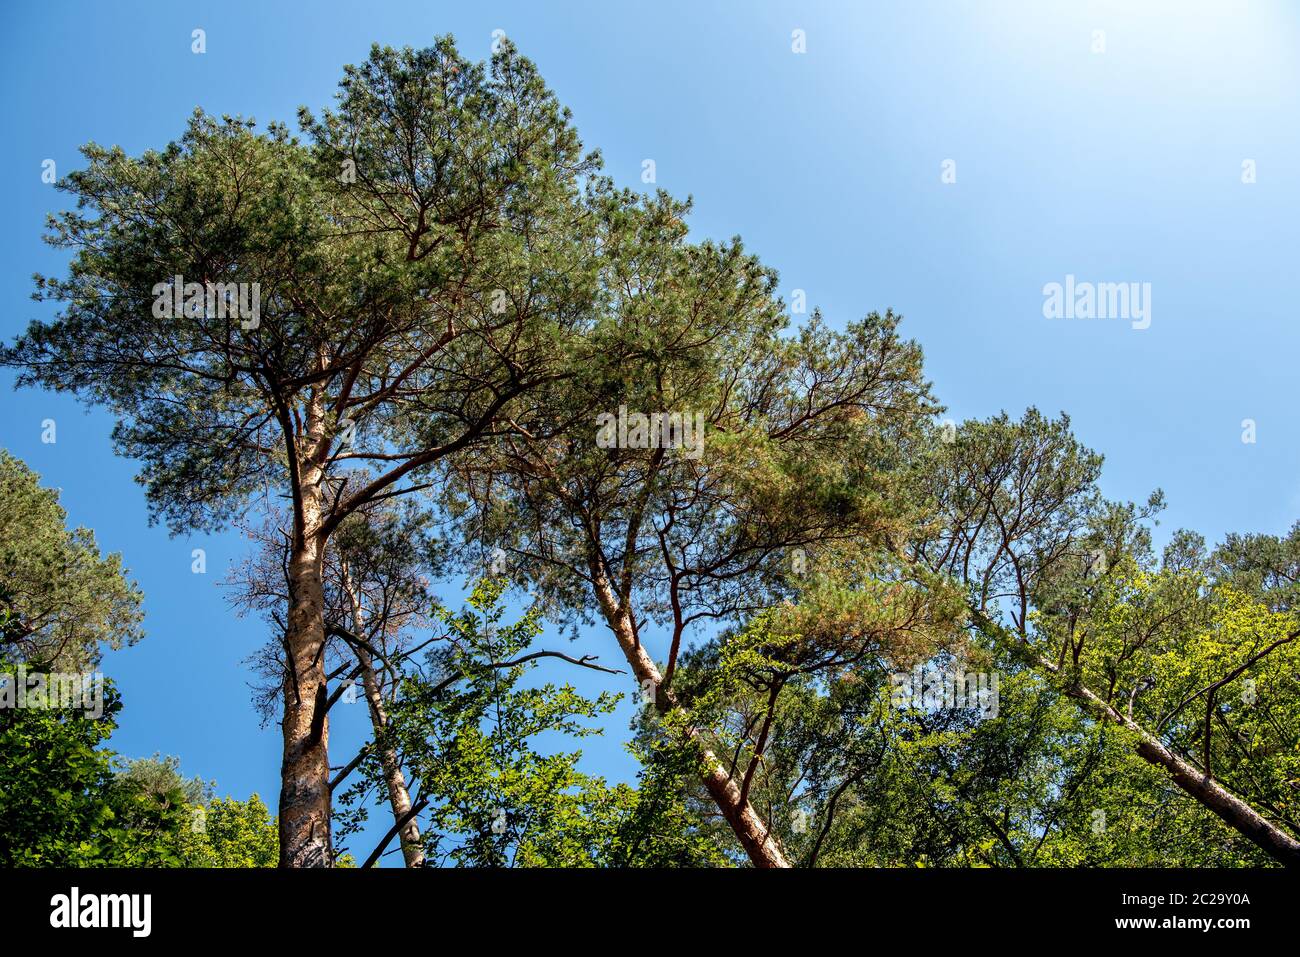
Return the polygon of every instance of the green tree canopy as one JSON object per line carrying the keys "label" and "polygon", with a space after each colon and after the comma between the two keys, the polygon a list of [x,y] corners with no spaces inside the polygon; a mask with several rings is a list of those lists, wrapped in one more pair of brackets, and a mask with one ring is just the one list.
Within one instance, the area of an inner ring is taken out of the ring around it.
{"label": "green tree canopy", "polygon": [[76,672],[98,664],[102,647],[117,648],[137,642],[142,636],[141,592],[128,578],[120,554],[101,555],[92,531],[82,526],[69,531],[57,491],[42,487],[37,474],[7,451],[0,448],[0,656],[52,670]]}

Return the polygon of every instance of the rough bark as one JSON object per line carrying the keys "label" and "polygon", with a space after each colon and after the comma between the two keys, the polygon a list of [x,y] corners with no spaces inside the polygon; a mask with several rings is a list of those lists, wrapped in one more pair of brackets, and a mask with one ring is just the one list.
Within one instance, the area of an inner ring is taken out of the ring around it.
{"label": "rough bark", "polygon": [[[284,686],[283,749],[279,811],[280,867],[329,867],[334,863],[330,833],[331,807],[329,784],[327,689],[324,655],[325,635],[323,619],[322,549],[317,535],[311,534],[294,543],[289,564],[290,607],[285,637],[288,669]],[[311,490],[303,496],[307,512],[318,518],[320,493]]]}
{"label": "rough bark", "polygon": [[294,503],[293,532],[288,565],[289,607],[285,636],[286,670],[284,689],[283,750],[279,812],[280,867],[333,867],[328,747],[328,695],[325,659],[323,564],[326,537],[322,530],[323,472],[320,463],[329,447],[323,405],[316,395],[308,405],[306,428],[298,441],[286,411],[281,422],[286,437]]}
{"label": "rough bark", "polygon": [[[692,726],[687,732],[701,754],[701,773],[704,784],[754,865],[761,868],[783,868],[791,866],[779,842],[748,800],[743,800],[739,787],[724,765],[707,745],[699,731]],[[678,708],[678,702],[670,690],[662,687],[659,669],[637,640],[627,609],[617,600],[607,579],[596,572],[595,583],[597,598],[606,622],[615,636],[640,686],[654,688],[654,706],[665,715]]]}

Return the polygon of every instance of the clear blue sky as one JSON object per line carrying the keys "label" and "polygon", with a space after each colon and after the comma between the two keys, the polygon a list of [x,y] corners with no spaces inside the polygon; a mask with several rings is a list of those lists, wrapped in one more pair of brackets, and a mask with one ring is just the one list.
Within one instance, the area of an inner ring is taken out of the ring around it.
{"label": "clear blue sky", "polygon": [[[7,134],[0,155],[0,332],[7,341],[45,308],[30,301],[32,271],[58,272],[60,256],[39,242],[44,216],[67,199],[40,180],[42,160],[55,159],[60,176],[78,163],[77,147],[88,139],[138,152],[177,137],[193,107],[292,122],[297,105],[327,105],[344,63],[362,61],[371,42],[420,46],[450,31],[468,56],[485,57],[499,28],[538,65],[620,184],[639,187],[643,159],[655,159],[659,186],[697,201],[692,227],[701,238],[738,235],[780,273],[783,294],[802,288],[833,324],[892,306],[925,350],[928,374],[955,418],[1037,407],[1071,413],[1078,436],[1106,455],[1105,490],[1114,497],[1139,498],[1162,486],[1170,502],[1162,528],[1195,527],[1213,541],[1229,530],[1283,532],[1300,512],[1300,424],[1293,392],[1300,333],[1294,290],[1300,244],[1300,6],[1280,3],[812,2],[509,3],[386,2],[266,3],[5,4],[0,16],[0,74]],[[220,792],[277,799],[279,729],[258,730],[240,661],[264,640],[259,623],[234,619],[217,583],[244,545],[234,536],[173,539],[149,527],[133,463],[111,455],[108,417],[47,393],[11,390],[12,376],[0,372],[0,441],[60,489],[72,522],[92,526],[105,550],[120,551],[146,594],[148,638],[104,663],[123,689],[127,708],[113,745],[125,754],[177,753],[186,771],[217,779]],[[1044,319],[1043,285],[1065,279],[1151,282],[1152,325]],[[586,742],[588,769],[624,778],[634,767],[620,752],[628,710],[612,720],[605,743]],[[364,721],[359,705],[333,718],[336,764]],[[593,633],[581,646],[615,660],[613,643]],[[208,575],[190,574],[191,548],[208,550]],[[583,689],[620,688],[618,679],[581,675]],[[44,418],[58,421],[57,444],[40,443]],[[191,53],[192,29],[206,30],[207,53]],[[1257,443],[1241,442],[1242,419],[1257,421]],[[807,53],[791,52],[792,30],[805,31]],[[1257,183],[1241,183],[1245,159],[1255,160]],[[956,161],[957,183],[940,181],[946,159]],[[1094,30],[1105,31],[1105,53],[1093,53]]]}

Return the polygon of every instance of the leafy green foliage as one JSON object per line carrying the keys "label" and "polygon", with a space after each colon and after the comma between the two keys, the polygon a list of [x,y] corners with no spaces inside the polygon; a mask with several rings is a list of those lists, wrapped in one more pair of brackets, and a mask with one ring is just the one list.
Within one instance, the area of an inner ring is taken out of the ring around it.
{"label": "leafy green foliage", "polygon": [[[181,860],[174,839],[187,820],[184,790],[176,786],[163,793],[145,790],[136,777],[120,777],[114,772],[114,753],[101,747],[115,728],[121,702],[110,681],[105,683],[103,716],[95,720],[80,709],[29,707],[0,709],[0,862],[5,866],[154,866],[179,864]],[[0,672],[7,680],[16,680],[15,668],[4,666]]]}
{"label": "leafy green foliage", "polygon": [[[1102,458],[1075,438],[1067,416],[999,415],[939,437],[919,351],[889,311],[831,330],[819,315],[790,331],[775,274],[739,242],[690,241],[687,202],[615,188],[533,66],[505,43],[487,65],[468,63],[444,37],[425,50],[378,48],[345,74],[334,110],[300,113],[301,141],[283,127],[196,112],[179,141],[133,158],[117,147],[85,146],[86,166],[60,183],[77,205],[50,220],[49,242],[74,254],[65,276],[38,278],[37,297],[61,304],[0,354],[25,382],[70,392],[115,414],[117,450],[139,460],[152,516],[179,530],[222,526],[273,484],[293,503],[241,599],[276,627],[267,674],[321,689],[301,701],[328,700],[324,677],[366,674],[375,740],[361,756],[362,780],[343,793],[342,834],[358,830],[372,795],[407,770],[429,861],[466,866],[700,866],[742,863],[741,845],[716,811],[727,800],[699,783],[705,749],[791,859],[808,866],[1256,866],[1270,859],[1141,753],[1153,747],[1249,803],[1273,827],[1300,835],[1300,591],[1300,523],[1285,536],[1232,535],[1211,554],[1193,532],[1176,533],[1158,560],[1149,527],[1164,501],[1110,502],[1099,491]],[[121,703],[110,687],[104,718],[40,707],[0,711],[0,864],[271,866],[280,854],[275,822],[260,799],[219,799],[169,757],[118,764],[105,745]],[[0,652],[9,660],[78,671],[140,636],[140,594],[85,528],[68,532],[58,500],[22,463],[0,450]],[[643,682],[661,678],[660,715],[645,709],[632,748],[644,766],[636,788],[584,774],[569,743],[596,733],[618,698],[527,682],[545,618],[574,627],[599,614]],[[889,688],[899,669],[957,665],[1000,676],[998,715],[898,703]],[[510,579],[539,595],[537,605],[507,624],[504,579],[480,581],[463,612],[430,614],[430,575],[496,544],[510,551]],[[614,412],[700,414],[699,454],[594,442],[595,423]],[[152,308],[160,282],[257,283],[262,313],[252,325],[202,309],[164,317]],[[329,762],[302,705],[285,727],[309,753],[286,795],[306,794],[293,835],[327,823]],[[418,669],[403,656],[430,619],[445,631]],[[455,558],[429,530],[444,521],[471,547]],[[665,667],[642,654],[642,639],[665,638]],[[293,849],[292,861],[325,861],[329,845]]]}
{"label": "leafy green foliage", "polygon": [[12,660],[24,660],[50,669],[71,672],[84,670],[99,662],[101,644],[114,649],[137,642],[142,636],[141,592],[126,576],[120,555],[101,556],[92,532],[87,528],[66,529],[66,513],[58,504],[58,491],[41,487],[38,475],[9,453],[0,448],[0,653]]}
{"label": "leafy green foliage", "polygon": [[[390,709],[389,739],[404,755],[413,780],[421,782],[416,802],[428,806],[427,822],[422,825],[429,860],[461,866],[664,866],[721,862],[720,854],[697,834],[678,797],[682,773],[695,774],[694,766],[673,765],[671,756],[663,753],[648,761],[639,789],[606,783],[577,769],[581,752],[547,750],[545,743],[583,738],[600,732],[586,722],[611,712],[619,697],[605,693],[588,700],[566,685],[521,686],[520,682],[537,661],[528,651],[543,629],[535,608],[513,623],[503,623],[505,579],[487,579],[477,584],[461,613],[438,610],[447,633],[445,642],[429,653],[427,669],[407,677]],[[356,806],[373,787],[382,790],[382,769],[373,751],[362,764],[369,781],[352,786],[342,799]],[[353,828],[361,817],[356,807],[350,819]]]}
{"label": "leafy green foliage", "polygon": [[253,794],[247,801],[239,801],[230,797],[213,799],[198,815],[191,809],[191,831],[186,843],[185,865],[193,867],[226,868],[269,868],[278,865],[279,843],[275,820],[257,794]]}
{"label": "leafy green foliage", "polygon": [[[181,777],[176,757],[122,760],[106,746],[123,704],[111,681],[105,681],[103,717],[95,719],[80,709],[29,706],[0,708],[0,867],[272,867],[279,859],[275,821],[256,794],[246,801],[212,797],[212,784]],[[0,677],[16,681],[16,668],[0,666]]]}

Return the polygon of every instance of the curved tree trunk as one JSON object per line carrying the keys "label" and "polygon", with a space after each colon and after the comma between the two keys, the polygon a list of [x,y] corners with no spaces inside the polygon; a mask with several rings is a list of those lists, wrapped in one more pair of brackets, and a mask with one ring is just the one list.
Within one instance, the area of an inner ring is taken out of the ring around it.
{"label": "curved tree trunk", "polygon": [[[700,751],[702,764],[701,773],[704,784],[754,865],[760,868],[783,868],[791,866],[779,842],[748,800],[742,800],[741,790],[724,765],[706,744],[697,729],[690,727],[688,734]],[[670,690],[661,687],[661,676],[656,664],[639,644],[626,609],[616,600],[613,590],[603,576],[597,574],[595,578],[597,598],[608,625],[613,632],[640,687],[654,689],[655,706],[662,713],[669,713],[680,706]]]}

